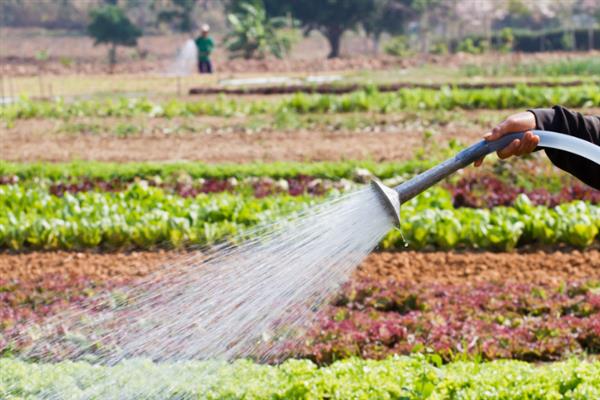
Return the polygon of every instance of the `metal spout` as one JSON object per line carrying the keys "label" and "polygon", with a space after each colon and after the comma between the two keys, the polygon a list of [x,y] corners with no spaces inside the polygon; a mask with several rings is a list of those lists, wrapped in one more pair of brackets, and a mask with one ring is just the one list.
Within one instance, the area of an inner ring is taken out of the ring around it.
{"label": "metal spout", "polygon": [[[400,224],[399,214],[400,204],[406,202],[425,190],[456,171],[470,164],[476,160],[511,143],[515,138],[522,138],[523,133],[516,133],[507,135],[493,142],[481,141],[470,147],[461,151],[453,157],[414,177],[392,189],[384,185],[377,180],[373,180],[371,185],[375,190],[380,201],[389,213],[395,224]],[[542,138],[542,134],[538,131],[534,132]]]}
{"label": "metal spout", "polygon": [[[384,185],[380,181],[374,180],[371,183],[381,203],[389,213],[395,224],[400,224],[399,214],[400,204],[406,202],[451,174],[490,153],[506,147],[515,139],[523,138],[523,133],[512,133],[492,142],[482,141],[463,150],[451,158],[416,176],[392,189]],[[539,146],[543,148],[554,148],[580,155],[600,165],[600,152],[599,147],[581,139],[553,132],[535,130],[532,132],[540,138]]]}
{"label": "metal spout", "polygon": [[399,215],[400,209],[400,196],[398,192],[377,180],[372,180],[371,185],[374,190],[377,194],[381,204],[385,207],[393,221],[395,225],[400,226],[400,219]]}

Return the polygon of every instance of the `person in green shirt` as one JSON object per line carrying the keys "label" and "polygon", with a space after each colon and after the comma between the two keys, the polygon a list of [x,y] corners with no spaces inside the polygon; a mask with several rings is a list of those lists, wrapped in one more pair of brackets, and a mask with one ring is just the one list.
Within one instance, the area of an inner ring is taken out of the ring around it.
{"label": "person in green shirt", "polygon": [[207,24],[203,24],[201,28],[201,34],[195,39],[195,43],[197,47],[198,53],[198,67],[199,73],[212,73],[212,67],[210,59],[210,55],[214,47],[214,43],[212,39],[208,35],[210,28]]}

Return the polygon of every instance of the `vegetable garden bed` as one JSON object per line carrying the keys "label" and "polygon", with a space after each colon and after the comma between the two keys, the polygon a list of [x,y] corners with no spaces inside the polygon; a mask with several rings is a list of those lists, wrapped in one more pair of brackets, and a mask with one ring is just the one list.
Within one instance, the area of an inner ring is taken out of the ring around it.
{"label": "vegetable garden bed", "polygon": [[0,359],[0,396],[7,398],[35,399],[42,393],[64,398],[73,398],[84,393],[88,396],[103,397],[161,399],[203,398],[210,399],[395,399],[525,399],[536,400],[559,399],[591,399],[600,397],[600,362],[591,362],[574,359],[563,362],[538,366],[516,361],[500,361],[488,363],[459,362],[439,366],[435,357],[429,363],[424,356],[392,358],[384,361],[374,361],[355,359],[338,362],[326,368],[317,368],[315,364],[304,360],[290,360],[278,366],[265,366],[242,360],[229,364],[214,362],[183,362],[175,364],[157,364],[147,360],[132,360],[113,367],[104,367],[85,363],[31,364],[11,359]]}
{"label": "vegetable garden bed", "polygon": [[[324,309],[303,346],[290,348],[279,357],[302,356],[324,363],[354,355],[373,358],[417,352],[435,353],[447,360],[458,358],[514,358],[538,361],[563,358],[574,353],[596,354],[600,352],[600,300],[598,286],[600,279],[600,257],[597,249],[582,253],[575,251],[561,253],[543,252],[514,254],[466,253],[374,253],[357,270],[354,277],[329,308]],[[46,252],[0,256],[0,352],[19,352],[20,345],[11,341],[30,323],[36,323],[69,307],[78,307],[90,297],[158,271],[164,263],[190,258],[195,254],[173,252],[117,254]]]}
{"label": "vegetable garden bed", "polygon": [[[228,237],[243,234],[246,229],[301,210],[329,197],[279,195],[257,198],[253,195],[222,193],[183,198],[139,182],[118,193],[92,191],[73,193],[63,192],[61,197],[55,196],[42,186],[0,185],[0,248],[14,250],[41,249],[49,250],[98,248],[105,249],[151,249],[161,247],[169,248],[213,244]],[[591,245],[598,235],[600,223],[600,207],[581,201],[560,204],[555,207],[535,206],[526,195],[519,195],[512,207],[496,207],[489,209],[454,208],[451,194],[444,189],[435,188],[402,205],[400,230],[394,230],[380,243],[383,249],[402,248],[407,244],[413,248],[475,248],[509,250],[518,245],[533,244],[565,244],[582,248]]]}
{"label": "vegetable garden bed", "polygon": [[[344,94],[364,90],[375,90],[379,92],[393,92],[402,89],[429,89],[438,90],[448,86],[459,89],[513,88],[524,84],[520,82],[501,81],[503,82],[489,82],[473,83],[465,82],[448,84],[440,83],[439,84],[406,82],[390,83],[372,85],[356,84],[318,84],[312,85],[308,84],[302,85],[292,84],[288,85],[254,86],[237,88],[217,87],[196,87],[189,90],[189,95],[213,95],[217,94],[230,95],[275,95],[300,93],[321,94]],[[590,81],[574,80],[568,81],[536,81],[529,86],[538,87],[564,87],[579,86],[595,83]]]}
{"label": "vegetable garden bed", "polygon": [[221,96],[215,99],[195,102],[172,100],[162,103],[157,103],[144,99],[95,100],[68,102],[61,101],[47,102],[23,100],[0,109],[0,119],[8,122],[19,119],[38,118],[64,118],[89,116],[98,117],[109,116],[113,117],[142,116],[168,118],[183,116],[250,116],[283,111],[296,114],[365,112],[388,113],[410,110],[493,109],[508,109],[547,106],[558,104],[568,107],[589,107],[600,106],[600,96],[595,85],[550,88],[519,86],[512,88],[488,89],[462,89],[445,87],[440,90],[424,89],[401,89],[395,92],[383,93],[375,91],[360,91],[342,95],[308,95],[300,93],[278,100],[242,100]]}

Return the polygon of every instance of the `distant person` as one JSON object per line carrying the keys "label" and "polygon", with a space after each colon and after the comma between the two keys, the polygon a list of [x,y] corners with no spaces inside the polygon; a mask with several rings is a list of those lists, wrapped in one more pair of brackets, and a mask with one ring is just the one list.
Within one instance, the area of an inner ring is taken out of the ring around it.
{"label": "distant person", "polygon": [[201,32],[199,36],[195,39],[195,43],[198,51],[198,69],[199,73],[212,73],[212,65],[210,59],[210,55],[214,47],[214,43],[212,39],[209,35],[210,28],[208,24],[203,24],[201,28]]}
{"label": "distant person", "polygon": [[[552,131],[576,137],[600,146],[600,116],[585,116],[579,113],[571,111],[561,106],[555,106],[551,109],[535,109],[515,114],[509,117],[498,125],[489,133],[483,137],[487,140],[495,140],[507,134],[515,132],[526,132],[522,140],[515,139],[506,147],[497,152],[499,158],[503,159],[513,156],[520,156],[536,150],[540,139],[530,131],[534,129]],[[555,166],[573,175],[593,188],[600,190],[600,166],[592,161],[578,155],[565,151],[548,148],[544,152]],[[482,159],[475,162],[476,167],[481,165]]]}

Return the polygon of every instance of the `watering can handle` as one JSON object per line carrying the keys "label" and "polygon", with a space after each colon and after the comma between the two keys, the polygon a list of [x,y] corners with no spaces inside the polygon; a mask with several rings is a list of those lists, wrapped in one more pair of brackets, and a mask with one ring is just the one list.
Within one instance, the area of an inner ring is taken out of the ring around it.
{"label": "watering can handle", "polygon": [[[486,155],[503,148],[510,144],[515,139],[519,139],[523,137],[524,132],[519,132],[506,135],[495,141],[481,141],[463,150],[451,158],[399,185],[393,189],[399,194],[401,204],[405,202],[458,170],[463,168]],[[575,137],[554,132],[534,130],[533,133],[540,137],[539,147],[549,147],[563,150],[578,154],[600,165],[600,146],[591,143]]]}

